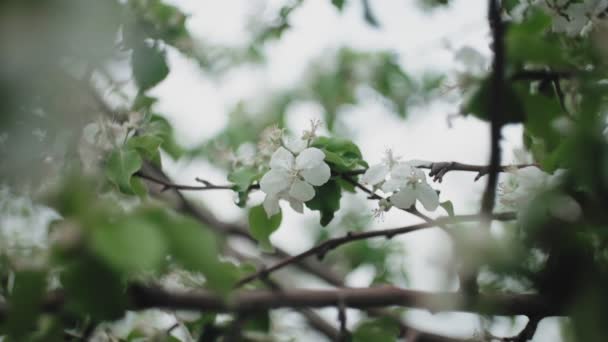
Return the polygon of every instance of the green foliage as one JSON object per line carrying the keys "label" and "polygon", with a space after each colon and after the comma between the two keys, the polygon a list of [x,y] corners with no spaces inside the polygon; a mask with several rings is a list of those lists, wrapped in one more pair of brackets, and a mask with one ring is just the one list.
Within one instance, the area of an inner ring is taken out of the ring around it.
{"label": "green foliage", "polygon": [[258,241],[261,249],[268,252],[272,252],[274,249],[269,239],[270,235],[278,229],[282,220],[282,211],[272,217],[268,217],[262,205],[261,205],[250,208],[248,216],[251,235]]}
{"label": "green foliage", "polygon": [[448,200],[448,201],[441,202],[440,205],[446,212],[449,216],[454,216],[455,214],[454,210],[454,206],[452,202]]}
{"label": "green foliage", "polygon": [[13,288],[8,299],[10,308],[7,314],[7,320],[3,323],[2,330],[11,338],[17,341],[23,339],[36,325],[46,290],[46,272],[42,270],[23,270],[16,272]]}
{"label": "green foliage", "polygon": [[506,38],[506,49],[509,62],[518,66],[530,63],[545,65],[549,67],[563,67],[568,65],[568,61],[565,57],[564,50],[560,44],[557,36],[545,34],[551,28],[551,19],[539,10],[534,10],[523,23],[510,26]]}
{"label": "green foliage", "polygon": [[[81,255],[65,262],[60,276],[61,283],[66,294],[66,300],[65,307],[68,312],[90,317],[95,320],[114,320],[122,317],[127,306],[128,300],[125,286],[119,274],[109,266],[99,260],[93,255],[88,254],[86,255]],[[96,289],[94,295],[91,295],[92,289]]]}
{"label": "green foliage", "polygon": [[344,0],[331,0],[332,4],[339,10],[341,11],[343,8],[346,1]]}
{"label": "green foliage", "polygon": [[252,188],[250,187],[260,178],[260,174],[258,170],[252,167],[239,167],[228,174],[228,180],[234,184],[233,189],[237,192],[239,200],[238,199],[237,205],[241,207],[245,207],[248,195]]}
{"label": "green foliage", "polygon": [[118,187],[119,190],[127,194],[134,194],[136,193],[133,186],[132,179],[133,175],[141,168],[143,162],[138,152],[134,149],[126,147],[122,147],[114,150],[110,155],[106,163],[106,175],[109,181]]}
{"label": "green foliage", "polygon": [[133,75],[141,91],[148,90],[156,85],[166,78],[169,73],[169,68],[166,61],[165,53],[157,44],[150,46],[145,43],[141,43],[133,49],[132,61]]}
{"label": "green foliage", "polygon": [[358,325],[353,333],[353,342],[375,341],[382,342],[391,342],[396,340],[400,332],[400,328],[397,322],[388,318],[382,318],[378,319],[373,319],[364,321]]}
{"label": "green foliage", "polygon": [[179,145],[175,139],[174,131],[172,125],[164,118],[158,115],[152,115],[150,121],[145,129],[146,134],[159,138],[162,140],[160,147],[173,158],[176,159],[180,158],[184,154],[183,148]]}
{"label": "green foliage", "polygon": [[125,274],[136,274],[139,272],[145,272],[158,271],[163,262],[168,251],[167,243],[164,236],[157,226],[150,224],[144,220],[136,218],[123,218],[125,219],[109,222],[107,224],[91,230],[91,249],[93,253],[102,259],[113,268]]}
{"label": "green foliage", "polygon": [[323,150],[326,156],[325,160],[335,172],[340,172],[351,171],[358,167],[367,168],[368,164],[362,159],[362,156],[358,146],[351,141],[345,139],[329,137],[319,137],[312,142],[312,146]]}
{"label": "green foliage", "polygon": [[163,143],[163,139],[157,136],[151,135],[144,135],[140,136],[136,136],[129,139],[127,143],[127,148],[134,149],[140,154],[143,159],[148,160],[152,162],[156,165],[160,167],[161,166],[160,147]]}
{"label": "green foliage", "polygon": [[338,211],[340,207],[341,189],[338,183],[334,180],[331,180],[316,189],[315,197],[309,201],[305,203],[308,208],[312,210],[316,210],[320,212],[320,223],[322,226],[326,226],[333,220],[336,211]]}

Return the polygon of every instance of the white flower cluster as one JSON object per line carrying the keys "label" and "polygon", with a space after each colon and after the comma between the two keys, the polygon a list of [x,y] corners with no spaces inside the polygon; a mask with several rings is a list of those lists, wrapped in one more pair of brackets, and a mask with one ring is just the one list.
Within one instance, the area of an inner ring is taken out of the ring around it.
{"label": "white flower cluster", "polygon": [[83,128],[81,143],[78,152],[85,172],[90,173],[97,170],[99,163],[103,158],[105,154],[114,148],[123,145],[128,138],[130,133],[139,126],[143,119],[142,115],[137,112],[132,112],[129,116],[127,121],[120,123],[101,118],[96,122],[90,123]]}
{"label": "white flower cluster", "polygon": [[[564,170],[558,170],[552,175],[544,172],[537,167],[532,166],[520,169],[514,169],[509,171],[510,176],[508,180],[499,184],[499,189],[500,203],[508,208],[516,210],[519,212],[528,208],[531,202],[537,194],[553,189],[559,186],[566,171]],[[575,221],[582,215],[582,209],[576,200],[570,196],[565,194],[560,194],[555,196],[549,206],[550,214],[556,218],[569,222]]]}
{"label": "white flower cluster", "polygon": [[305,132],[302,139],[290,139],[284,142],[280,133],[274,132],[273,141],[281,145],[272,154],[269,165],[271,169],[260,179],[260,188],[266,195],[263,205],[268,217],[274,216],[280,212],[279,199],[287,200],[292,208],[299,213],[303,213],[303,203],[312,199],[315,195],[314,186],[320,186],[326,183],[332,174],[330,168],[325,161],[325,152],[309,145],[315,136],[315,132],[318,127],[318,123],[313,121],[311,130]]}
{"label": "white flower cluster", "polygon": [[[428,183],[426,179],[426,174],[417,167],[429,163],[415,160],[406,162],[402,162],[394,156],[391,150],[387,150],[385,158],[382,163],[372,166],[366,171],[361,180],[363,184],[368,184],[381,189],[384,193],[391,194],[389,198],[390,204],[403,209],[408,209],[419,200],[427,211],[433,211],[439,206],[439,198],[437,193]],[[387,211],[391,207],[386,203],[381,203],[380,211]]]}
{"label": "white flower cluster", "polygon": [[552,17],[552,28],[554,32],[564,33],[572,37],[582,35],[587,35],[602,18],[602,14],[608,9],[608,0],[585,0],[582,2],[574,2],[570,0],[520,0],[520,4],[512,10],[511,15],[515,20],[519,20],[530,6],[536,6]]}

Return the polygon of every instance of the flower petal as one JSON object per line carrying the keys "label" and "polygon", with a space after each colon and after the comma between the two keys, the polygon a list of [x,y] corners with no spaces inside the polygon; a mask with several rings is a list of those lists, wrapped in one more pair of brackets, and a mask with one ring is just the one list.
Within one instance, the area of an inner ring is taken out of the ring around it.
{"label": "flower petal", "polygon": [[277,196],[271,195],[267,195],[264,200],[263,202],[263,206],[268,218],[272,217],[280,212],[279,200]]}
{"label": "flower petal", "polygon": [[317,148],[312,147],[304,150],[296,157],[296,167],[298,170],[302,170],[311,168],[315,167],[323,161],[325,157],[325,153]]}
{"label": "flower petal", "polygon": [[411,165],[407,164],[408,163],[401,162],[394,167],[391,172],[391,178],[399,179],[404,180],[407,178],[411,176],[414,169]]}
{"label": "flower petal", "polygon": [[313,186],[303,181],[299,180],[295,180],[291,186],[289,192],[289,196],[290,196],[302,202],[306,202],[310,200],[315,196],[315,192]]}
{"label": "flower petal", "polygon": [[582,209],[578,202],[570,196],[566,195],[558,195],[551,199],[550,213],[555,217],[564,221],[569,222],[574,222],[578,220],[582,214]]}
{"label": "flower petal", "polygon": [[413,159],[415,160],[411,160],[404,162],[407,164],[408,164],[413,167],[417,167],[418,168],[424,166],[429,168],[432,163],[433,162],[423,160]]}
{"label": "flower petal", "polygon": [[385,163],[374,165],[367,169],[361,179],[362,183],[371,185],[375,185],[385,180],[385,179],[389,172],[389,168]]}
{"label": "flower petal", "polygon": [[413,189],[407,187],[400,190],[400,191],[390,197],[390,202],[397,207],[403,209],[409,209],[415,202],[416,198],[416,194]]}
{"label": "flower petal", "polygon": [[303,151],[307,147],[307,143],[305,140],[298,138],[289,138],[291,139],[287,139],[286,143],[285,143],[288,149],[297,154]]}
{"label": "flower petal", "polygon": [[270,161],[270,165],[271,169],[278,169],[289,170],[293,168],[294,158],[293,154],[283,147],[279,147],[273,154]]}
{"label": "flower petal", "polygon": [[275,195],[282,191],[286,190],[289,186],[289,182],[290,178],[288,173],[285,171],[272,169],[264,175],[260,181],[260,189],[268,195]]}
{"label": "flower petal", "polygon": [[328,165],[324,161],[317,166],[313,168],[301,170],[300,174],[304,177],[305,181],[315,186],[320,186],[326,183],[329,179],[331,175],[331,171]]}
{"label": "flower petal", "polygon": [[288,200],[290,205],[293,210],[301,214],[302,212],[303,214],[303,202],[291,197],[289,197]]}
{"label": "flower petal", "polygon": [[418,199],[422,204],[426,210],[431,211],[436,210],[439,205],[439,197],[436,191],[429,185],[425,183],[417,184],[415,191]]}
{"label": "flower petal", "polygon": [[397,191],[400,187],[405,185],[406,181],[403,179],[396,179],[392,178],[388,180],[382,185],[382,191],[386,193]]}

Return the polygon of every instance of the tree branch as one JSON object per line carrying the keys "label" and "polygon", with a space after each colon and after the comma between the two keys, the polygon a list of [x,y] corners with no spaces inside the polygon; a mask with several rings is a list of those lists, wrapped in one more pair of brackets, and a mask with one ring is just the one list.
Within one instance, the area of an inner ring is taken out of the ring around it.
{"label": "tree branch", "polygon": [[[358,233],[347,232],[346,236],[329,239],[299,254],[284,259],[272,266],[259,271],[248,276],[240,280],[236,286],[239,287],[261,277],[266,277],[271,273],[277,271],[282,268],[295,263],[305,258],[316,255],[321,260],[330,251],[344,244],[350,243],[355,241],[379,237],[390,239],[397,235],[405,234],[419,230],[433,227],[444,224],[450,224],[477,221],[481,219],[482,215],[462,215],[451,217],[441,217],[428,222],[396,228],[388,229],[367,231]],[[507,212],[501,213],[493,214],[492,219],[501,221],[512,220],[516,217],[515,213]]]}
{"label": "tree branch", "polygon": [[[351,288],[323,290],[293,289],[277,292],[265,290],[252,290],[238,292],[228,297],[206,291],[190,291],[184,292],[168,291],[159,287],[134,284],[129,286],[128,291],[131,301],[130,310],[161,309],[209,312],[244,313],[283,308],[313,308],[338,307],[342,302],[345,307],[363,309],[395,306],[428,310],[432,312],[468,312],[480,314],[506,316],[523,315],[538,317],[561,316],[565,312],[552,299],[534,294],[502,294],[488,295],[480,294],[473,302],[458,292],[432,292],[404,289],[393,287]],[[48,296],[43,306],[44,312],[56,312],[62,309],[69,294],[62,291],[56,291]],[[0,305],[0,318],[5,319],[9,305]]]}
{"label": "tree branch", "polygon": [[491,123],[490,160],[488,170],[488,180],[486,188],[483,195],[481,209],[482,214],[491,215],[494,205],[497,181],[500,169],[501,151],[500,147],[501,129],[504,122],[504,78],[505,61],[504,24],[501,18],[501,8],[499,0],[489,0],[488,18],[492,32],[494,56],[493,63],[493,69],[491,77],[491,89],[490,102],[493,108],[487,108]]}

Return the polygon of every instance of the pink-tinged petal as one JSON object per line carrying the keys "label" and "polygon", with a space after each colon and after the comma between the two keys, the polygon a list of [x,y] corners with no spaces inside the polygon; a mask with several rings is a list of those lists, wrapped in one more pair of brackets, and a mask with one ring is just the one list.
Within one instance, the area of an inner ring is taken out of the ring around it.
{"label": "pink-tinged petal", "polygon": [[402,209],[408,209],[414,204],[416,199],[416,195],[412,188],[403,188],[398,192],[390,197],[390,202],[395,206]]}
{"label": "pink-tinged petal", "polygon": [[360,181],[365,184],[374,185],[378,184],[384,181],[389,172],[389,167],[385,164],[378,164],[374,165],[367,169]]}
{"label": "pink-tinged petal", "polygon": [[319,164],[323,162],[325,157],[325,153],[317,148],[312,147],[304,150],[296,157],[296,168],[299,170],[309,169],[315,167]]}
{"label": "pink-tinged petal", "polygon": [[417,198],[422,204],[426,210],[431,211],[436,210],[439,205],[439,198],[437,192],[431,187],[427,184],[418,184],[415,189]]}
{"label": "pink-tinged petal", "polygon": [[289,196],[294,198],[302,202],[306,202],[312,199],[315,195],[314,187],[306,182],[299,180],[295,180],[291,186],[289,192]]}
{"label": "pink-tinged petal", "polygon": [[293,154],[283,147],[279,147],[273,154],[270,161],[270,165],[271,169],[288,170],[292,169],[294,162],[294,158]]}
{"label": "pink-tinged petal", "polygon": [[278,197],[276,196],[267,195],[264,200],[263,205],[263,206],[268,218],[269,218],[279,213],[280,213],[280,209]]}
{"label": "pink-tinged petal", "polygon": [[275,195],[289,188],[290,184],[290,175],[285,171],[272,169],[264,175],[260,181],[260,189],[268,195]]}
{"label": "pink-tinged petal", "polygon": [[314,168],[302,170],[300,173],[305,180],[307,182],[315,186],[320,186],[326,183],[329,179],[331,175],[331,171],[328,165],[324,161]]}

